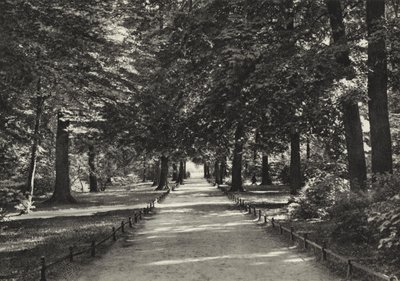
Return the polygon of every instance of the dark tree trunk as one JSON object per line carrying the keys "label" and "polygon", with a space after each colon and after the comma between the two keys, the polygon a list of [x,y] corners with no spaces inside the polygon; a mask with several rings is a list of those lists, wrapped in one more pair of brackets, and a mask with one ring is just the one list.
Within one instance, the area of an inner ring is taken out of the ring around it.
{"label": "dark tree trunk", "polygon": [[[351,190],[356,191],[360,189],[365,190],[366,188],[366,167],[362,129],[357,101],[354,101],[350,98],[346,98],[342,104],[343,120],[345,131],[346,145],[348,153],[348,167]],[[337,61],[343,68],[343,73],[349,72],[352,76],[351,63],[349,56],[349,49],[347,45],[346,31],[345,28],[340,0],[326,0],[326,2],[330,18],[330,22],[334,44],[338,46],[338,50],[335,55]]]}
{"label": "dark tree trunk", "polygon": [[155,187],[153,186],[158,186],[160,177],[160,161],[155,161],[154,165],[153,178],[153,182],[152,186]]}
{"label": "dark tree trunk", "polygon": [[203,164],[203,174],[204,178],[207,178],[207,167],[208,169],[207,164],[205,161]]}
{"label": "dark tree trunk", "polygon": [[239,122],[236,129],[235,136],[235,142],[233,154],[232,171],[232,182],[231,191],[243,191],[242,176],[242,155],[243,151],[244,135],[244,125],[240,122]]}
{"label": "dark tree trunk", "polygon": [[388,111],[387,88],[387,62],[385,36],[386,33],[384,24],[385,10],[385,0],[367,0],[366,4],[367,14],[368,42],[368,91],[369,103],[368,101],[370,128],[372,159],[372,173],[378,173],[393,172],[392,163],[392,155],[391,138]]}
{"label": "dark tree trunk", "polygon": [[172,181],[178,182],[179,180],[177,165],[175,164],[176,163],[172,164],[173,171],[172,176]]}
{"label": "dark tree trunk", "polygon": [[219,181],[221,185],[222,183],[223,185],[225,177],[226,173],[226,164],[225,160],[222,160],[220,166],[220,177]]}
{"label": "dark tree trunk", "polygon": [[217,184],[221,184],[220,179],[220,165],[218,160],[216,160],[214,166],[214,171],[215,183]]}
{"label": "dark tree trunk", "polygon": [[187,179],[186,163],[186,161],[187,160],[183,161],[183,179]]}
{"label": "dark tree trunk", "polygon": [[301,169],[300,148],[300,134],[294,131],[290,134],[291,148],[290,170],[290,191],[292,195],[297,194],[298,191],[301,187],[302,182],[301,184],[302,179],[301,174]]}
{"label": "dark tree trunk", "polygon": [[177,181],[181,186],[184,182],[184,163],[181,159],[180,161],[179,172],[178,177],[178,181]]}
{"label": "dark tree trunk", "polygon": [[56,174],[55,187],[54,192],[52,196],[49,200],[49,202],[54,203],[74,203],[77,201],[71,196],[71,191],[69,173],[69,133],[68,131],[69,121],[64,119],[64,116],[62,112],[58,112],[58,119],[56,139]]}
{"label": "dark tree trunk", "polygon": [[269,163],[268,154],[263,154],[262,159],[262,180],[261,185],[271,185],[272,183],[272,182],[269,171]]}
{"label": "dark tree trunk", "polygon": [[306,145],[306,158],[309,159],[311,158],[311,153],[310,140],[311,139],[307,138]]}
{"label": "dark tree trunk", "polygon": [[144,156],[143,161],[143,169],[142,182],[146,182],[147,178],[147,169],[146,160],[146,156]]}
{"label": "dark tree trunk", "polygon": [[188,0],[188,7],[190,13],[192,10],[193,3],[192,0]]}
{"label": "dark tree trunk", "polygon": [[89,188],[90,192],[99,192],[98,184],[97,180],[96,169],[95,161],[96,153],[95,148],[93,144],[89,144],[88,160],[89,168]]}
{"label": "dark tree trunk", "polygon": [[206,162],[206,178],[210,178],[211,177],[210,172],[210,164]]}
{"label": "dark tree trunk", "polygon": [[160,190],[167,189],[168,187],[168,157],[164,156],[163,156],[161,158],[161,167],[159,183],[157,188],[156,189],[156,190]]}
{"label": "dark tree trunk", "polygon": [[359,114],[359,109],[357,104],[353,102],[343,102],[343,115],[346,139],[346,144],[348,152],[349,175],[350,181],[351,190],[356,191],[360,189],[365,190],[367,189],[366,182],[367,178],[365,156],[364,152],[363,143],[362,127]]}

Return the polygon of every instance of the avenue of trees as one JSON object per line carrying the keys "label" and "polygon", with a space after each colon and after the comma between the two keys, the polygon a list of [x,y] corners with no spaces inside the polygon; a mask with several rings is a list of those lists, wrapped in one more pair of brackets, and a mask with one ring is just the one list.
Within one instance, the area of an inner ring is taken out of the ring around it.
{"label": "avenue of trees", "polygon": [[0,4],[0,177],[3,181],[22,182],[21,189],[12,193],[9,188],[0,187],[3,203],[26,197],[28,209],[35,194],[52,192],[46,203],[75,203],[70,186],[86,175],[91,192],[98,192],[116,178],[134,174],[143,181],[151,180],[158,190],[168,188],[168,177],[172,174],[174,181],[184,184],[186,160],[192,160],[204,166],[204,176],[220,184],[227,182],[233,192],[244,190],[244,180],[255,176],[265,188],[278,179],[289,185],[292,194],[297,195],[305,184],[307,188],[327,186],[344,188],[351,199],[355,193],[375,197],[367,205],[371,207],[367,216],[378,225],[384,225],[382,246],[392,248],[400,223],[395,220],[400,211],[397,196],[399,146],[397,140],[399,136],[400,42],[400,2],[396,0],[303,0],[260,1],[240,0],[116,0],[91,1],[4,0]]}

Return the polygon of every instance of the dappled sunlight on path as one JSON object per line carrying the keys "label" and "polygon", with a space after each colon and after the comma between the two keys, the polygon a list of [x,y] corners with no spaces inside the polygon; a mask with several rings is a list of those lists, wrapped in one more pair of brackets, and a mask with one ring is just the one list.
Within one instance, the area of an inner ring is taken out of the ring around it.
{"label": "dappled sunlight on path", "polygon": [[306,256],[301,255],[255,224],[253,220],[241,214],[221,192],[201,179],[191,179],[185,185],[181,186],[175,191],[161,204],[157,206],[157,214],[147,219],[143,226],[138,232],[127,234],[124,240],[119,241],[108,253],[84,267],[74,280],[86,281],[129,280],[141,281],[158,280],[174,281],[179,280],[222,280],[295,280],[320,281],[341,280],[334,277],[324,268]]}

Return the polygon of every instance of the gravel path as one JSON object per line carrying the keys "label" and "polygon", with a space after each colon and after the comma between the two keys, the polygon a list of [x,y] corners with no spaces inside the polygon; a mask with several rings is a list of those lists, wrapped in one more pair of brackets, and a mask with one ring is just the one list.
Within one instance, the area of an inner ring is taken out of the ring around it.
{"label": "gravel path", "polygon": [[83,281],[124,281],[128,280],[141,281],[157,280],[174,281],[183,281],[196,280],[200,281],[213,280],[224,281],[247,280],[292,281],[299,280],[310,281],[319,280],[328,281],[341,279],[330,274],[328,270],[308,257],[302,255],[290,248],[276,237],[267,233],[249,218],[233,208],[232,204],[220,191],[206,183],[203,179],[192,179],[171,194],[162,204],[157,205],[157,214],[149,218],[136,233],[127,234],[125,238],[116,243],[109,252],[87,265],[83,266],[74,280]]}

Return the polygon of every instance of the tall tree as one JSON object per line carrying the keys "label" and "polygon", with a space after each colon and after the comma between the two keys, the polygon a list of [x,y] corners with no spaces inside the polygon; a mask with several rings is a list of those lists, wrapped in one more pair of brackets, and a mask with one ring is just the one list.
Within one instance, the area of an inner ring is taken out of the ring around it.
{"label": "tall tree", "polygon": [[[366,189],[366,181],[367,177],[362,128],[357,100],[350,96],[345,96],[342,100],[343,124],[344,124],[347,150],[348,154],[348,166],[351,189],[355,191],[359,189],[364,190]],[[351,68],[351,62],[349,56],[349,48],[347,44],[346,31],[343,19],[342,9],[340,0],[326,0],[326,3],[329,15],[333,41],[336,46],[336,50],[335,56],[338,66],[342,68],[341,75],[347,75],[349,80],[353,78],[353,72]]]}
{"label": "tall tree", "polygon": [[55,186],[54,191],[52,196],[48,202],[53,203],[75,203],[76,201],[71,194],[70,177],[69,170],[70,166],[69,155],[69,133],[68,129],[70,122],[62,111],[59,111],[57,118],[57,123],[56,146],[56,173]]}
{"label": "tall tree", "polygon": [[370,127],[372,162],[372,173],[383,173],[387,172],[392,173],[392,148],[388,109],[387,86],[388,77],[387,74],[387,65],[385,19],[385,0],[367,0],[366,5],[367,16],[366,19],[368,31],[368,95],[369,99],[368,103]]}

